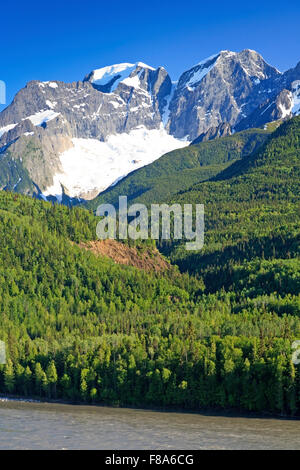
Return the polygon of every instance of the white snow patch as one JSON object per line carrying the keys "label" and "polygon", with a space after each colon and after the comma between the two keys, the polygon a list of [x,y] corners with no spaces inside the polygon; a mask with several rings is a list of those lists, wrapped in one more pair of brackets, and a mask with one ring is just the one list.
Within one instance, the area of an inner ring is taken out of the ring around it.
{"label": "white snow patch", "polygon": [[60,113],[55,112],[52,110],[44,110],[46,111],[42,111],[35,113],[35,114],[22,119],[22,120],[29,119],[31,119],[30,120],[34,126],[40,126],[44,123],[49,121],[57,117]]}
{"label": "white snow patch", "polygon": [[57,102],[51,102],[50,100],[46,100],[46,103],[49,108],[53,109],[57,104]]}
{"label": "white snow patch", "polygon": [[223,50],[219,53],[221,54],[227,58],[230,57],[236,56],[237,54],[238,53],[231,51],[227,50]]}
{"label": "white snow patch", "polygon": [[134,77],[128,77],[120,82],[130,87],[137,88],[141,87],[140,86],[140,84],[139,75],[135,75]]}
{"label": "white snow patch", "polygon": [[167,98],[167,102],[163,111],[162,116],[162,122],[165,128],[166,124],[167,125],[169,119],[170,111],[170,107],[169,109],[170,103],[174,95],[176,87],[177,87],[177,82],[172,83],[172,84],[170,93]]}
{"label": "white snow patch", "polygon": [[48,86],[52,88],[57,88],[58,86],[58,84],[54,82],[44,81],[46,82],[39,82],[39,84],[38,85],[43,88],[46,86]]}
{"label": "white snow patch", "polygon": [[20,183],[22,179],[20,176],[18,182],[14,185],[13,189],[15,190],[19,183]]}
{"label": "white snow patch", "polygon": [[92,83],[99,85],[105,85],[115,76],[119,75],[119,77],[112,86],[111,91],[114,91],[117,87],[120,81],[128,77],[132,71],[136,68],[135,64],[125,63],[120,63],[122,64],[117,64],[101,68],[93,71],[93,78]]}
{"label": "white snow patch", "polygon": [[3,135],[10,130],[11,130],[17,126],[17,124],[10,124],[1,128],[0,129],[0,139],[2,136]]}
{"label": "white snow patch", "polygon": [[54,176],[54,184],[42,193],[46,196],[51,195],[62,195],[61,184],[66,188],[70,197],[79,197],[95,191],[99,193],[123,178],[132,171],[151,163],[169,151],[186,146],[190,143],[186,140],[179,140],[168,134],[161,124],[161,129],[148,130],[144,126],[140,126],[129,133],[125,133],[109,136],[106,142],[102,142],[92,139],[73,138],[72,141],[74,146],[60,155],[61,165],[63,172]]}
{"label": "white snow patch", "polygon": [[22,135],[27,136],[35,135],[34,134],[34,132],[26,132]]}
{"label": "white snow patch", "polygon": [[152,67],[142,62],[137,62],[136,65],[140,67],[149,69],[153,71],[155,71],[155,68]]}
{"label": "white snow patch", "polygon": [[[191,68],[193,68],[200,65],[203,65],[212,60],[215,58],[216,58],[221,54],[219,53],[212,55],[203,60],[196,64]],[[220,52],[224,52],[226,51],[222,51]]]}
{"label": "white snow patch", "polygon": [[189,89],[191,91],[190,87],[192,87],[203,79],[212,69],[215,65],[216,59],[211,65],[207,66],[206,65],[207,63],[214,59],[218,58],[220,54],[216,54],[216,55],[211,56],[204,60],[199,63],[191,69],[192,72],[193,68],[199,67],[199,69],[198,70],[193,72],[190,77],[188,81],[186,82],[185,87]]}
{"label": "white snow patch", "polygon": [[[154,68],[142,62],[138,62],[134,64],[130,63],[122,63],[104,67],[93,71],[92,82],[96,85],[105,85],[111,81],[114,77],[118,76],[117,80],[113,84],[110,92],[112,92],[116,89],[120,82],[124,82],[137,67],[140,67],[144,69],[148,69],[154,71]],[[137,86],[135,85],[127,85],[130,86]]]}
{"label": "white snow patch", "polygon": [[78,109],[80,109],[82,106],[82,108],[86,106],[86,103],[80,103],[82,104],[77,105],[79,104],[73,106],[73,108]]}
{"label": "white snow patch", "polygon": [[292,82],[293,101],[292,113],[295,115],[300,115],[300,80],[299,80]]}
{"label": "white snow patch", "polygon": [[283,119],[291,114],[293,106],[293,96],[291,92],[289,92],[290,104],[287,108],[281,103],[278,104],[278,106],[282,114],[281,118]]}
{"label": "white snow patch", "polygon": [[281,117],[281,119],[283,119],[288,116],[289,116],[291,112],[291,108],[285,108],[284,105],[280,103],[278,106],[282,114]]}
{"label": "white snow patch", "polygon": [[139,111],[140,107],[138,106],[137,106],[130,108],[130,110],[131,114],[132,112],[136,112]]}

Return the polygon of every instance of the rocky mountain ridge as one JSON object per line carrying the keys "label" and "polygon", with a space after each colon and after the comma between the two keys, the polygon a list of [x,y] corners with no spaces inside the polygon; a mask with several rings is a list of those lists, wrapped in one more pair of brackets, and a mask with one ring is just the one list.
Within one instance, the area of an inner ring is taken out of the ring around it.
{"label": "rocky mountain ridge", "polygon": [[59,81],[44,82],[32,81],[19,91],[10,105],[0,113],[0,179],[1,189],[8,189],[45,198],[55,197],[61,202],[64,197],[90,199],[125,176],[130,172],[155,160],[165,153],[187,145],[202,135],[206,139],[251,127],[262,126],[268,121],[287,118],[300,112],[300,62],[295,68],[283,73],[271,66],[255,51],[246,50],[239,52],[223,51],[197,64],[182,74],[175,85],[164,67],[153,68],[141,62],[118,64],[94,70],[85,76],[82,81],[67,83]]}

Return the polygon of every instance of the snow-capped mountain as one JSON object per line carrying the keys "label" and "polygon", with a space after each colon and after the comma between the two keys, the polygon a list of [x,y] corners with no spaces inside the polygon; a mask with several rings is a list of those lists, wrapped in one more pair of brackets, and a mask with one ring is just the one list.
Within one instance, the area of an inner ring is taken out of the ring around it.
{"label": "snow-capped mountain", "polygon": [[[162,117],[172,85],[170,78],[164,68],[155,69],[139,62],[135,64],[120,64],[93,71],[80,82],[73,83],[32,81],[17,94],[12,104],[0,114],[0,142],[1,152],[21,159],[33,183],[28,189],[29,193],[38,192],[44,196],[52,195],[60,199],[64,191],[70,197],[92,198],[130,172],[157,159],[164,153],[189,143],[175,138],[166,131],[162,124]],[[16,181],[8,181],[9,187],[17,185]]]}
{"label": "snow-capped mountain", "polygon": [[300,65],[283,74],[265,62],[256,51],[246,50],[239,53],[223,51],[201,62],[182,74],[177,83],[173,82],[164,67],[154,68],[141,62],[117,64],[94,70],[85,76],[82,81],[67,83],[56,81],[46,82],[32,81],[19,91],[10,105],[0,113],[0,187],[48,198],[53,196],[60,200],[65,197],[90,199],[132,171],[153,161],[168,151],[187,145],[200,135],[223,135],[224,129],[248,128],[251,122],[263,124],[269,120],[288,117],[299,112]]}
{"label": "snow-capped mountain", "polygon": [[245,50],[239,53],[224,51],[201,62],[188,71],[183,73],[179,80],[177,88],[170,106],[170,119],[168,126],[170,133],[179,138],[186,136],[192,140],[212,127],[216,127],[223,122],[228,122],[232,127],[242,118],[248,115],[262,102],[269,96],[269,88],[263,85],[267,82],[273,82],[272,89],[274,88],[276,81],[281,75],[279,71],[267,64],[257,52],[249,50]]}
{"label": "snow-capped mountain", "polygon": [[268,122],[279,120],[298,115],[300,114],[300,80],[295,80],[286,88],[282,89],[278,94],[273,95],[261,104],[248,116],[239,122],[236,127],[237,131],[254,127],[258,127],[262,126]]}

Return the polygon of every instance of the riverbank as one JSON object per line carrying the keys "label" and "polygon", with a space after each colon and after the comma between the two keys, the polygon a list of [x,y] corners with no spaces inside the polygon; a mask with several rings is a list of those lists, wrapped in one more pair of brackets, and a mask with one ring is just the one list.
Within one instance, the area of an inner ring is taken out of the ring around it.
{"label": "riverbank", "polygon": [[192,414],[209,417],[239,418],[270,419],[300,421],[300,416],[292,416],[273,414],[266,412],[261,413],[255,412],[246,412],[233,409],[201,409],[197,410],[193,409],[170,407],[155,407],[124,405],[112,405],[108,403],[97,403],[78,401],[65,400],[61,399],[37,398],[33,398],[15,395],[0,394],[0,401],[11,401],[27,403],[55,404],[68,405],[77,407],[93,407],[117,409],[155,412],[162,413],[169,413]]}

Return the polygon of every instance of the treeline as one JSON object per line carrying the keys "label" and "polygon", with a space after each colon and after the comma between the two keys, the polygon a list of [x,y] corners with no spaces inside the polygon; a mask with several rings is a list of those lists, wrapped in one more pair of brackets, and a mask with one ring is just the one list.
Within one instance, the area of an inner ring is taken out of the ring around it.
{"label": "treeline", "polygon": [[[221,409],[233,407],[237,409],[251,411],[264,411],[294,415],[299,409],[300,373],[291,362],[291,339],[250,338],[231,336],[220,337],[216,336],[201,340],[197,339],[191,320],[185,340],[178,334],[161,335],[158,327],[152,334],[137,335],[105,334],[91,340],[69,339],[68,344],[43,354],[29,344],[24,361],[13,363],[10,359],[2,371],[1,382],[1,392],[50,399],[60,399],[117,405],[156,406],[180,407],[190,409],[216,408]],[[44,348],[50,347],[45,343]]]}

